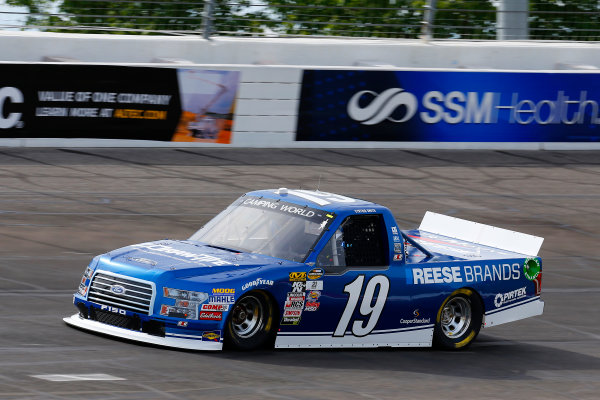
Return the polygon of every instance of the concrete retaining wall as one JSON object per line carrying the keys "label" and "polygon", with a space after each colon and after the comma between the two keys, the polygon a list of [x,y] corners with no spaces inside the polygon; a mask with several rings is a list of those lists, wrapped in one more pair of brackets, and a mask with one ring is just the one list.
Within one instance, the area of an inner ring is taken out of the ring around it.
{"label": "concrete retaining wall", "polygon": [[421,40],[393,39],[328,39],[306,38],[240,38],[218,37],[208,40],[193,36],[155,36],[63,34],[51,33],[2,31],[0,35],[1,61],[16,61],[37,62],[47,60],[77,60],[83,62],[106,63],[148,63],[158,61],[171,62],[182,60],[198,64],[232,64],[326,66],[382,66],[402,68],[484,68],[530,70],[576,68],[580,66],[600,67],[600,45],[592,43],[512,41],[438,41],[426,42]]}
{"label": "concrete retaining wall", "polygon": [[[0,31],[1,62],[40,62],[44,61],[188,68],[238,70],[242,71],[231,146],[246,147],[363,147],[436,148],[561,149],[600,148],[598,144],[582,143],[565,144],[523,143],[467,143],[337,142],[294,142],[302,67],[370,69],[384,69],[388,70],[433,68],[454,69],[550,70],[557,69],[594,69],[600,65],[600,46],[596,44],[574,43],[494,42],[427,42],[415,40],[357,40],[347,39],[215,38],[209,41],[196,37],[162,37],[107,35],[87,35]],[[20,139],[0,138],[0,146],[216,146],[212,144],[80,139]]]}

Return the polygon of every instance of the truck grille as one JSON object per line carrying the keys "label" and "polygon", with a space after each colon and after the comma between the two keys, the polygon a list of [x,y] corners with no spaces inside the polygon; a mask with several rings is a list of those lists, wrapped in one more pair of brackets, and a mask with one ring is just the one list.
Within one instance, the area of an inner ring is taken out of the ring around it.
{"label": "truck grille", "polygon": [[90,314],[90,319],[95,320],[99,322],[123,328],[133,330],[140,330],[140,325],[141,325],[139,317],[131,317],[104,311],[92,307]]}
{"label": "truck grille", "polygon": [[153,286],[150,282],[134,279],[128,277],[102,272],[97,272],[94,276],[89,291],[88,300],[96,302],[100,304],[112,306],[122,309],[148,315],[150,312],[154,295]]}

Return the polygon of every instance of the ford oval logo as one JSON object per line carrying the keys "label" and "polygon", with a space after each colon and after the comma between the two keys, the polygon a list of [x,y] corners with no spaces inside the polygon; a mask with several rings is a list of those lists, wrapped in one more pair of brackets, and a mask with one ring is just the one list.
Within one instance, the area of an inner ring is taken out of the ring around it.
{"label": "ford oval logo", "polygon": [[116,294],[124,294],[126,290],[125,289],[123,286],[119,285],[112,285],[110,288],[111,292],[112,292]]}

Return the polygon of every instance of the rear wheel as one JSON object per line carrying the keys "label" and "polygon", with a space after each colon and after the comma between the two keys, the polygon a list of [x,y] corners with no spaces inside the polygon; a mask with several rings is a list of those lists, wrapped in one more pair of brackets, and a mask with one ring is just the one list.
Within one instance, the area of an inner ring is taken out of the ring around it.
{"label": "rear wheel", "polygon": [[227,320],[225,330],[225,345],[229,348],[240,350],[252,350],[271,345],[275,335],[274,308],[272,303],[265,293],[256,290],[241,297],[234,305]]}
{"label": "rear wheel", "polygon": [[483,315],[483,307],[479,298],[471,289],[459,289],[450,295],[442,304],[438,312],[434,330],[433,342],[434,346],[443,349],[459,349],[468,346],[477,336],[481,327]]}

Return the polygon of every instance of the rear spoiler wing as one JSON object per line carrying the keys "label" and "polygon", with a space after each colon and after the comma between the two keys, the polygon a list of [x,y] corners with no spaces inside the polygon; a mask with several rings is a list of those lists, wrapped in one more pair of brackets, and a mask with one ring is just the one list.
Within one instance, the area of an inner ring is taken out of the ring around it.
{"label": "rear spoiler wing", "polygon": [[474,222],[427,211],[420,225],[419,230],[460,240],[513,252],[530,256],[537,256],[543,242],[543,238]]}

